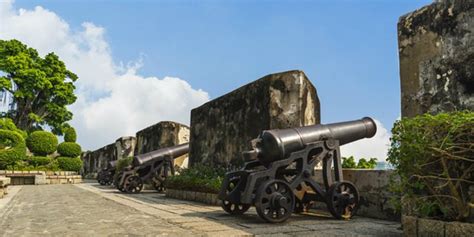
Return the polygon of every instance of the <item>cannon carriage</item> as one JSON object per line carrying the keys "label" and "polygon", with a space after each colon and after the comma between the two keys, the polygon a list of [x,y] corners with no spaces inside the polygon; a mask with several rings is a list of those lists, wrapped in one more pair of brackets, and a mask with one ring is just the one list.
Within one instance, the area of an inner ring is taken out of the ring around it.
{"label": "cannon carriage", "polygon": [[151,184],[156,190],[160,192],[164,191],[164,182],[169,175],[175,175],[174,160],[179,157],[188,153],[189,149],[189,143],[179,145],[161,149],[147,153],[135,156],[134,157],[131,165],[123,169],[116,177],[114,184],[120,191],[128,193],[138,193],[142,191],[144,184]]}
{"label": "cannon carriage", "polygon": [[114,160],[107,163],[107,167],[104,168],[98,172],[97,176],[97,180],[100,185],[110,185],[113,183],[113,179],[115,174],[117,162],[118,161]]}
{"label": "cannon carriage", "polygon": [[[337,219],[349,219],[354,215],[359,204],[359,192],[353,184],[343,179],[340,151],[339,146],[364,138],[369,138],[375,135],[376,131],[375,121],[367,117],[360,120],[324,125],[315,125],[297,128],[268,130],[262,132],[258,138],[252,141],[252,150],[243,153],[244,158],[248,161],[241,170],[233,171],[226,174],[218,197],[222,202],[222,208],[227,212],[233,215],[243,214],[253,205],[261,218],[268,222],[274,223],[286,221],[293,212],[302,212],[316,202],[326,203],[328,211]],[[318,165],[322,165],[323,175],[323,184],[317,183],[313,178],[315,169]]]}

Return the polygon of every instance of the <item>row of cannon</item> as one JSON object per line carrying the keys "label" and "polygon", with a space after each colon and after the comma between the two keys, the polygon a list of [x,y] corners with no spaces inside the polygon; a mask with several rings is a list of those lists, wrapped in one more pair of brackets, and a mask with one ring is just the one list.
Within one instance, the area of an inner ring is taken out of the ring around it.
{"label": "row of cannon", "polygon": [[[306,211],[316,202],[325,203],[329,212],[337,219],[349,219],[355,214],[359,204],[359,192],[355,185],[343,179],[340,150],[340,146],[365,138],[370,138],[376,134],[376,123],[370,118],[366,117],[359,120],[323,125],[315,125],[296,128],[265,130],[255,139],[251,141],[252,149],[241,153],[247,162],[241,169],[226,173],[218,197],[221,201],[222,209],[232,215],[240,215],[246,212],[251,206],[255,207],[258,215],[264,220],[271,223],[276,223],[285,221],[294,213]],[[164,191],[164,183],[167,177],[175,174],[174,165],[174,159],[188,153],[190,144],[186,143],[135,156],[131,165],[121,170],[115,175],[117,162],[113,161],[98,174],[98,182],[102,185],[108,185],[113,184],[118,190],[128,193],[139,193],[143,188],[144,184],[150,184],[159,192]],[[322,166],[323,183],[317,183],[314,179],[314,171],[317,166]]]}

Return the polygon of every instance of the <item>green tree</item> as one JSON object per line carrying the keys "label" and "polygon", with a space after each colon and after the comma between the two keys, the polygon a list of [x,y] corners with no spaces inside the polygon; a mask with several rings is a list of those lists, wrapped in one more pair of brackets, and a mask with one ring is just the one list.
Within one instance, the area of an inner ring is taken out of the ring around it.
{"label": "green tree", "polygon": [[13,95],[13,100],[14,106],[5,115],[11,118],[18,128],[29,131],[36,127],[47,125],[52,128],[53,133],[62,135],[63,129],[67,124],[66,122],[72,119],[73,114],[68,110],[66,106],[73,104],[76,99],[74,92],[75,87],[74,84],[78,77],[66,68],[65,64],[53,53],[47,54],[44,58],[40,57],[35,49],[29,47],[17,40],[0,40],[0,73],[0,89],[9,92]]}
{"label": "green tree", "polygon": [[343,160],[342,163],[342,168],[357,168],[357,165],[353,156],[349,156],[351,157],[343,157],[342,160]]}
{"label": "green tree", "polygon": [[370,158],[368,162],[367,159],[363,158],[361,158],[358,163],[357,166],[357,168],[364,169],[372,169],[376,167],[377,163],[377,159],[375,158]]}

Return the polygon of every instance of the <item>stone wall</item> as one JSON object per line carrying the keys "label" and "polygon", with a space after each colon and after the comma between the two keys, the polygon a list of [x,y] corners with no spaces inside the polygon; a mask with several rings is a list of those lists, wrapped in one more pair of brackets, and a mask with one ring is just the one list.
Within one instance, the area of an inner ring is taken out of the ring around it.
{"label": "stone wall", "polygon": [[10,180],[11,182],[10,178],[6,177],[0,176],[0,198],[2,198],[7,194],[8,194],[7,190],[9,185],[10,185]]}
{"label": "stone wall", "polygon": [[[175,146],[175,145],[189,142],[189,127],[185,125],[174,122],[167,121],[163,121],[139,131],[136,134],[136,141],[135,154],[142,154],[166,147]],[[175,165],[182,166],[187,164],[187,155],[175,159]]]}
{"label": "stone wall", "polygon": [[[400,220],[400,215],[395,213],[394,208],[389,202],[391,195],[388,188],[390,177],[393,171],[389,170],[354,169],[353,169],[343,169],[343,174],[344,180],[351,182],[358,188],[361,197],[360,200],[360,207],[356,215],[387,220]],[[319,183],[323,184],[322,174],[322,170],[316,170],[314,178]],[[325,205],[320,206],[325,208]]]}
{"label": "stone wall", "polygon": [[474,0],[441,0],[401,17],[398,24],[398,35],[400,66],[402,117],[411,117],[424,113],[433,113],[466,109],[474,111]]}
{"label": "stone wall", "polygon": [[[149,152],[158,149],[176,145],[190,141],[189,140],[189,127],[178,123],[168,121],[164,121],[148,127],[137,132],[136,137],[122,137],[118,139],[113,143],[93,151],[84,152],[81,157],[84,163],[82,174],[87,178],[95,178],[97,172],[103,168],[107,167],[108,162],[111,161]],[[175,159],[175,164],[180,167],[187,166],[187,156],[183,156]]]}
{"label": "stone wall", "polygon": [[316,89],[302,71],[290,71],[286,72],[268,75],[205,104],[191,111],[190,164],[203,163],[219,166],[240,166],[243,162],[241,152],[249,149],[251,140],[257,137],[262,130],[269,129],[295,127],[320,123],[320,105]]}

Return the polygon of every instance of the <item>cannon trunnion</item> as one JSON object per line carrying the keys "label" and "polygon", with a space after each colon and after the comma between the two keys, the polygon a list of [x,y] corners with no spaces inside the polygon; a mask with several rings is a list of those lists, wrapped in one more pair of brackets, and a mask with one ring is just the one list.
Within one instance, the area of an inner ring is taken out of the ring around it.
{"label": "cannon trunnion", "polygon": [[108,185],[112,184],[116,169],[117,161],[115,160],[108,162],[108,163],[107,167],[99,171],[97,175],[97,180],[100,185]]}
{"label": "cannon trunnion", "polygon": [[[316,125],[290,129],[279,129],[263,131],[258,138],[252,141],[252,150],[243,153],[244,159],[249,160],[241,170],[227,173],[222,185],[219,195],[224,211],[234,215],[243,214],[254,204],[258,214],[265,221],[274,223],[286,221],[293,212],[301,212],[307,209],[315,202],[325,202],[330,213],[337,219],[350,219],[356,211],[359,203],[359,194],[357,188],[351,183],[343,180],[340,151],[340,146],[357,140],[374,136],[376,132],[375,122],[370,118],[366,118],[353,121],[324,125]],[[313,178],[315,167],[321,163],[323,170],[323,184],[317,184]]]}
{"label": "cannon trunnion", "polygon": [[164,191],[164,182],[169,175],[174,175],[175,172],[174,167],[174,159],[179,157],[188,153],[189,149],[189,143],[161,149],[140,155],[134,156],[131,166],[126,167],[116,176],[115,185],[120,191],[128,193],[140,193],[145,183],[151,184],[158,192]]}

